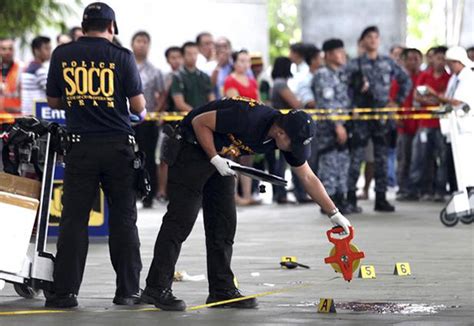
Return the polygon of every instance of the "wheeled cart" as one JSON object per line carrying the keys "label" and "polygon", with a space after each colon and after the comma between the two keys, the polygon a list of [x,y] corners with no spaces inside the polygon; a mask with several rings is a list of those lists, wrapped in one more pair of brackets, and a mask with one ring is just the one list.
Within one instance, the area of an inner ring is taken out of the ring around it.
{"label": "wheeled cart", "polygon": [[[36,144],[41,137],[45,138],[46,149],[41,181],[40,200],[6,191],[0,191],[0,283],[8,282],[13,284],[16,292],[24,298],[34,298],[42,289],[46,296],[52,289],[54,262],[54,256],[46,251],[50,202],[53,184],[53,180],[57,154],[58,133],[63,131],[59,126],[40,121],[35,118],[21,118],[11,127],[9,132],[5,132],[2,136],[5,146],[15,142],[19,143]],[[34,228],[36,232],[34,250],[31,239]],[[9,188],[4,183],[2,189]],[[7,178],[4,178],[2,182],[6,182]]]}
{"label": "wheeled cart", "polygon": [[474,117],[473,110],[466,104],[454,107],[449,106],[445,108],[447,115],[440,120],[442,134],[446,135],[451,145],[454,162],[458,191],[454,193],[440,213],[441,222],[445,225],[450,227],[454,226],[460,221],[466,224],[472,223],[474,219]]}

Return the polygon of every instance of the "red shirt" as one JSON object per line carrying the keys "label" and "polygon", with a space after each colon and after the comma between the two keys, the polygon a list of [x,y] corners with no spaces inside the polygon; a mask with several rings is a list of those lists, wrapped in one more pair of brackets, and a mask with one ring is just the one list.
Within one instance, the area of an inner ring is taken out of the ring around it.
{"label": "red shirt", "polygon": [[[440,76],[436,78],[434,75],[434,71],[431,67],[420,74],[419,78],[417,79],[416,86],[425,85],[429,86],[434,89],[438,93],[444,93],[446,90],[450,76],[446,71]],[[440,128],[439,119],[428,119],[424,120],[420,120],[419,126],[425,128]]]}
{"label": "red shirt", "polygon": [[231,75],[229,75],[226,79],[224,83],[224,93],[229,89],[233,88],[236,89],[239,94],[239,96],[246,97],[252,99],[258,100],[258,86],[256,80],[252,78],[248,78],[249,82],[247,86],[246,86],[242,84],[235,78]]}
{"label": "red shirt", "polygon": [[[416,134],[418,127],[418,120],[410,119],[401,120],[402,125],[396,128],[399,134],[407,134],[412,135]],[[417,80],[421,74],[420,72],[410,75],[412,82],[412,88],[402,104],[402,108],[412,108],[413,106],[414,93],[415,85]],[[390,98],[393,102],[399,90],[399,85],[396,80],[392,80],[390,91]],[[404,112],[404,113],[408,114],[411,112]]]}

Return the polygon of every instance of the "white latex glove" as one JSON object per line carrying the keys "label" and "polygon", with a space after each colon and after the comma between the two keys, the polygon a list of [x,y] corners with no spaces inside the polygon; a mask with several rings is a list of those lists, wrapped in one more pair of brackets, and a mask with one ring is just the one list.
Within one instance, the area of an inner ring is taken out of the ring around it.
{"label": "white latex glove", "polygon": [[339,212],[330,217],[330,220],[334,226],[339,226],[343,228],[346,234],[348,234],[350,233],[349,226],[351,226],[351,225],[350,221]]}
{"label": "white latex glove", "polygon": [[233,161],[224,158],[218,155],[215,155],[210,161],[210,163],[214,165],[221,176],[235,176],[236,172],[230,168],[232,167],[231,166],[235,164]]}

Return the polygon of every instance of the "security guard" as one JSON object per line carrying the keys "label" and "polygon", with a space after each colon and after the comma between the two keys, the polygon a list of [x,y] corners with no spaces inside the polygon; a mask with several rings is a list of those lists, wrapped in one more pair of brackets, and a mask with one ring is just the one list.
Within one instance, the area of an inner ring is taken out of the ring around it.
{"label": "security guard", "polygon": [[[346,67],[346,72],[350,81],[350,90],[353,100],[353,106],[367,108],[400,107],[411,88],[411,81],[407,73],[390,58],[379,54],[380,37],[378,27],[369,25],[362,33],[359,39],[364,46],[365,53],[361,56],[350,61]],[[348,189],[347,197],[350,204],[358,212],[362,210],[357,206],[356,187],[360,172],[361,163],[365,155],[365,148],[370,137],[374,145],[375,171],[375,186],[376,198],[373,210],[383,212],[392,212],[396,209],[386,199],[387,184],[388,134],[395,127],[391,121],[381,120],[373,120],[369,121],[353,121],[350,133],[351,135],[349,143],[351,150],[351,161],[349,170]],[[397,81],[400,87],[396,97],[396,103],[389,103],[389,91],[393,78]]]}
{"label": "security guard", "polygon": [[[328,193],[334,202],[339,208],[343,214],[347,214],[354,213],[355,208],[350,205],[346,200],[348,174],[350,162],[349,151],[347,145],[347,132],[342,121],[321,120],[316,125],[315,135],[318,140],[315,147],[318,151],[318,174]],[[323,48],[325,59],[325,65],[316,71],[312,82],[312,86],[315,100],[319,107],[326,109],[332,114],[331,110],[340,109],[349,109],[350,105],[350,101],[348,90],[347,78],[344,70],[344,66],[346,62],[346,54],[343,41],[339,39],[328,39],[323,44]]]}
{"label": "security guard", "polygon": [[47,85],[48,104],[55,109],[65,109],[67,129],[71,138],[71,147],[67,154],[64,181],[63,208],[58,241],[54,275],[54,293],[46,301],[46,307],[67,308],[77,306],[77,296],[83,275],[88,247],[88,226],[89,214],[100,184],[106,196],[109,209],[109,245],[112,264],[115,271],[117,288],[113,302],[120,305],[131,305],[139,302],[139,278],[141,269],[140,246],[136,224],[137,213],[136,208],[135,175],[133,167],[135,156],[133,148],[134,139],[129,117],[128,100],[133,113],[144,118],[146,112],[140,77],[132,53],[125,49],[112,43],[113,36],[118,33],[114,10],[104,3],[96,2],[87,6],[84,11],[82,25],[85,36],[74,42],[59,46],[52,55]]}
{"label": "security guard", "polygon": [[[175,266],[182,244],[191,232],[201,206],[203,210],[206,239],[209,292],[207,303],[242,297],[233,281],[234,275],[231,269],[232,248],[236,229],[236,210],[234,198],[235,184],[235,172],[231,168],[233,162],[224,156],[235,157],[280,149],[313,200],[321,206],[334,224],[342,226],[347,232],[350,223],[338,210],[326,192],[322,184],[312,171],[307,162],[310,152],[310,143],[313,136],[311,118],[302,111],[293,110],[286,115],[257,101],[239,97],[235,97],[211,102],[190,112],[181,123],[179,132],[181,140],[177,143],[179,151],[173,161],[167,160],[170,166],[168,183],[169,205],[156,241],[153,261],[146,281],[147,285],[142,295],[143,300],[163,310],[184,310],[186,306],[184,302],[174,297],[171,288]],[[237,308],[253,308],[258,304],[254,298],[226,305]]]}

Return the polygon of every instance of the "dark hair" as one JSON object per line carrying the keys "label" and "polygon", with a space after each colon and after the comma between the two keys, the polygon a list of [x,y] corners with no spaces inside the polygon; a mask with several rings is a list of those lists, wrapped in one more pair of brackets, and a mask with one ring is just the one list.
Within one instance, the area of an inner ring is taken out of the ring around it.
{"label": "dark hair", "polygon": [[93,32],[91,31],[100,32],[105,32],[112,22],[112,20],[102,19],[91,19],[82,22],[82,28],[84,32],[84,33]]}
{"label": "dark hair", "polygon": [[176,46],[170,46],[172,47],[168,47],[165,52],[165,56],[168,60],[169,54],[170,56],[171,52],[180,52],[178,53],[183,54],[182,49],[180,47]]}
{"label": "dark hair", "polygon": [[474,46],[472,46],[468,48],[467,47],[466,52],[474,51]]}
{"label": "dark hair", "polygon": [[306,45],[304,43],[300,42],[299,42],[290,45],[290,51],[291,51],[299,55],[304,58],[305,56]]}
{"label": "dark hair", "polygon": [[404,48],[402,52],[400,57],[403,59],[406,59],[410,53],[414,53],[418,55],[422,58],[423,58],[423,55],[421,51],[415,48]]}
{"label": "dark hair", "polygon": [[137,31],[132,37],[131,44],[132,42],[132,45],[136,38],[141,37],[145,37],[148,41],[149,42],[151,41],[151,37],[149,33],[145,31]]}
{"label": "dark hair", "polygon": [[311,65],[312,60],[316,57],[320,55],[320,51],[321,52],[319,48],[312,44],[305,44],[304,55],[305,62],[309,65]]}
{"label": "dark hair", "polygon": [[78,26],[73,26],[75,27],[71,27],[71,29],[69,31],[69,35],[73,40],[74,38],[74,33],[77,31],[82,31],[82,27]]}
{"label": "dark hair", "polygon": [[391,46],[389,52],[392,53],[393,53],[394,50],[398,48],[401,49],[402,49],[402,51],[406,49],[406,48],[401,45],[397,45],[399,44]]}
{"label": "dark hair", "polygon": [[333,38],[325,41],[324,42],[322,48],[323,51],[326,52],[341,48],[345,47],[344,46],[344,44],[342,40],[340,39]]}
{"label": "dark hair", "polygon": [[186,42],[182,45],[181,50],[181,51],[184,56],[185,51],[187,47],[196,47],[198,46],[195,42],[189,41],[187,42]]}
{"label": "dark hair", "polygon": [[361,40],[365,38],[369,33],[374,32],[378,34],[380,34],[379,30],[377,26],[373,25],[374,26],[369,26],[364,29],[361,34],[359,39]]}
{"label": "dark hair", "polygon": [[38,36],[34,38],[31,43],[31,48],[34,55],[34,49],[39,49],[43,46],[42,45],[51,43],[51,39],[48,37],[42,36]]}
{"label": "dark hair", "polygon": [[272,79],[283,78],[288,78],[292,77],[291,68],[291,64],[292,64],[289,58],[287,57],[277,57],[275,60],[271,74],[272,78]]}
{"label": "dark hair", "polygon": [[434,47],[432,48],[433,54],[433,55],[441,53],[442,54],[446,54],[446,53],[448,49],[446,46],[436,46],[438,47]]}
{"label": "dark hair", "polygon": [[242,54],[249,54],[249,53],[246,49],[242,49],[238,51],[234,51],[231,56],[232,56],[232,63],[233,61],[232,67],[232,71],[234,71],[234,64],[235,64],[237,60],[239,55]]}
{"label": "dark hair", "polygon": [[433,51],[438,47],[436,46],[432,46],[434,47],[430,47],[426,52],[426,54],[427,54]]}
{"label": "dark hair", "polygon": [[195,41],[197,45],[200,45],[201,41],[202,38],[206,36],[211,36],[212,38],[212,34],[208,32],[202,32],[198,34],[196,38],[196,41]]}

